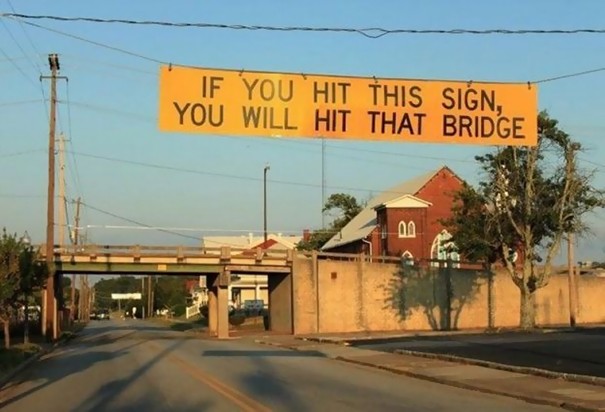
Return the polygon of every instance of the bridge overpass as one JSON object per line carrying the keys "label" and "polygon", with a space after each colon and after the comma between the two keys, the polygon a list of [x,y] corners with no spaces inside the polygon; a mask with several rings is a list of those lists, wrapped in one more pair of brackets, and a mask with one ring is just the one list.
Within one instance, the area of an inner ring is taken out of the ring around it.
{"label": "bridge overpass", "polygon": [[[228,307],[228,290],[232,275],[245,274],[268,275],[268,280],[270,317],[272,330],[288,333],[292,333],[292,269],[295,252],[291,250],[240,249],[227,247],[212,248],[177,246],[105,245],[89,244],[55,248],[53,258],[55,274],[105,274],[114,275],[129,274],[152,275],[203,275],[207,277],[209,316],[209,334],[221,338],[229,338]],[[56,322],[56,313],[49,313],[45,308],[47,329],[56,327],[50,322]],[[42,245],[40,259],[46,260],[45,249]]]}

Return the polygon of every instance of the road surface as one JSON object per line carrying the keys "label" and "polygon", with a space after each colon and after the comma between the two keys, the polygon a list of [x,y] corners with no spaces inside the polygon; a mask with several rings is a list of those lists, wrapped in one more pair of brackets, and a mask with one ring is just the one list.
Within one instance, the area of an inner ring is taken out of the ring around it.
{"label": "road surface", "polygon": [[341,411],[555,411],[559,409],[527,404],[513,399],[464,390],[343,363],[312,354],[256,345],[245,339],[224,341],[202,339],[198,336],[172,331],[148,321],[127,320],[94,322],[85,329],[80,338],[52,353],[35,364],[0,392],[0,409],[4,412],[15,412],[45,410],[60,411],[197,411]]}
{"label": "road surface", "polygon": [[452,355],[519,366],[545,369],[558,372],[593,376],[605,378],[605,359],[602,354],[605,343],[605,328],[594,327],[569,331],[542,333],[525,333],[517,332],[509,333],[414,337],[398,338],[372,342],[365,342],[353,345],[362,348],[389,352],[399,349],[403,349],[440,354]]}

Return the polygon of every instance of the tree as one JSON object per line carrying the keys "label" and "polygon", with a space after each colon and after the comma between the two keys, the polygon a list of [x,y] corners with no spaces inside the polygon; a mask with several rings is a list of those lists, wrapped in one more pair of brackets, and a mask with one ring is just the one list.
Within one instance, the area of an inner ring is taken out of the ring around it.
{"label": "tree", "polygon": [[322,210],[323,213],[336,212],[336,216],[327,229],[315,230],[310,236],[308,240],[303,240],[296,246],[300,250],[319,250],[325,244],[357,215],[361,212],[364,206],[358,202],[354,196],[342,193],[334,193],[328,198]]}
{"label": "tree", "polygon": [[10,321],[19,309],[24,308],[25,318],[24,342],[28,342],[28,316],[27,305],[35,289],[41,287],[45,281],[47,272],[46,265],[37,259],[38,254],[31,246],[27,245],[14,234],[10,236],[4,228],[0,240],[0,320],[3,324],[5,347],[10,348]]}
{"label": "tree", "polygon": [[48,266],[43,262],[38,259],[38,253],[31,245],[22,245],[20,256],[20,278],[18,295],[16,297],[15,302],[23,307],[25,320],[24,329],[24,343],[28,343],[29,339],[29,313],[28,309],[30,300],[33,296],[34,291],[41,288],[44,284],[48,276]]}
{"label": "tree", "polygon": [[582,147],[558,127],[558,122],[543,111],[538,117],[538,142],[536,147],[504,147],[483,156],[476,157],[485,176],[476,189],[466,183],[457,195],[452,218],[443,222],[453,235],[452,239],[461,254],[468,260],[481,261],[489,265],[501,262],[520,291],[520,326],[524,328],[535,327],[535,292],[548,284],[554,258],[566,233],[582,233],[586,228],[582,219],[588,212],[605,205],[603,192],[594,188],[591,184],[593,173],[579,170],[576,166],[577,154]]}
{"label": "tree", "polygon": [[16,236],[7,234],[6,229],[3,229],[0,241],[0,320],[3,324],[5,347],[6,349],[10,348],[10,321],[13,314],[14,297],[18,294],[20,283],[20,252],[21,246],[19,241]]}

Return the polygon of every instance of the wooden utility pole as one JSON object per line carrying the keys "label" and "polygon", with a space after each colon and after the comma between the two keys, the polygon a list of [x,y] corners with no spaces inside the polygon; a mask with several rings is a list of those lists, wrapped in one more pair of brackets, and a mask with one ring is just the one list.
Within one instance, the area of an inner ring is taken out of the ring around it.
{"label": "wooden utility pole", "polygon": [[[80,209],[81,199],[78,197],[76,205],[75,220],[75,224],[73,236],[72,241],[75,249],[77,249],[78,243],[79,234],[80,214]],[[71,305],[70,316],[72,321],[76,320],[75,319],[75,312],[76,306],[75,301],[76,279],[76,275],[72,273],[71,292]],[[80,300],[81,298],[81,290],[80,292]]]}
{"label": "wooden utility pole", "polygon": [[569,300],[570,325],[572,328],[576,326],[577,309],[576,288],[576,282],[574,266],[574,237],[573,233],[568,233],[567,242],[568,240],[568,278]]}
{"label": "wooden utility pole", "polygon": [[51,76],[41,76],[41,79],[51,79],[49,130],[48,169],[47,217],[46,238],[46,261],[48,268],[48,276],[44,293],[44,302],[42,325],[42,334],[51,340],[57,340],[59,332],[57,318],[57,292],[55,282],[54,253],[54,222],[55,170],[55,143],[56,121],[56,105],[57,101],[56,84],[58,77],[58,72],[60,69],[58,54],[49,54],[48,58]]}
{"label": "wooden utility pole", "polygon": [[67,226],[66,217],[66,206],[65,183],[65,161],[64,152],[65,140],[63,134],[60,134],[58,141],[59,168],[58,173],[58,177],[59,193],[58,197],[59,201],[58,210],[58,243],[59,248],[63,248],[65,245],[65,227]]}

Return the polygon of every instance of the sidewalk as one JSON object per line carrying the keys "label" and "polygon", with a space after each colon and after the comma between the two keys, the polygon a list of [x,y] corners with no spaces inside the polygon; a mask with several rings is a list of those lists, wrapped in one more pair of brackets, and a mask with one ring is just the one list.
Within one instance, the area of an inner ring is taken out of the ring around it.
{"label": "sidewalk", "polygon": [[435,359],[424,358],[402,354],[395,354],[340,345],[298,339],[292,336],[264,336],[255,340],[256,343],[275,346],[298,351],[314,351],[332,359],[380,369],[399,374],[466,389],[516,398],[529,402],[556,406],[575,411],[605,411],[605,387],[523,374],[473,365],[467,365]]}

